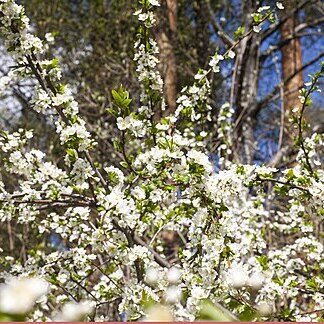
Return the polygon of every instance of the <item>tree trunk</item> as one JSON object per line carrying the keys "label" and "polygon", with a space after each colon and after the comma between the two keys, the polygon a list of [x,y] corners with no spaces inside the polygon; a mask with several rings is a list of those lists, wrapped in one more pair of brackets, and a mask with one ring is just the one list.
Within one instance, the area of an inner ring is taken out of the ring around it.
{"label": "tree trunk", "polygon": [[193,6],[194,12],[195,12],[196,38],[195,40],[196,44],[198,63],[200,68],[206,68],[208,63],[210,54],[208,50],[210,43],[210,19],[208,13],[208,7],[206,1],[202,0],[197,0],[199,1],[194,1]]}
{"label": "tree trunk", "polygon": [[[250,36],[243,39],[238,46],[236,61],[236,65],[234,73],[234,98],[233,102],[235,106],[235,114],[234,145],[234,158],[237,162],[249,164],[253,163],[255,152],[254,134],[255,122],[250,115],[256,105],[256,99],[258,87],[260,52],[260,35],[253,32]],[[243,25],[247,33],[252,27],[252,19],[251,14],[255,11],[258,6],[258,1],[250,0],[246,0],[242,2],[242,12],[244,16]]]}
{"label": "tree trunk", "polygon": [[287,43],[281,48],[282,62],[282,68],[283,80],[289,80],[284,85],[284,96],[283,100],[284,104],[285,114],[284,133],[286,141],[291,141],[293,132],[290,131],[291,127],[291,123],[289,121],[292,109],[297,107],[301,108],[301,103],[298,97],[300,88],[303,87],[304,80],[302,71],[295,73],[300,70],[302,66],[302,50],[300,38],[294,37],[296,24],[298,26],[298,14],[290,15],[294,9],[294,1],[290,0],[284,2],[285,6],[285,14],[290,17],[284,21],[281,27],[281,37],[283,41],[287,40]]}
{"label": "tree trunk", "polygon": [[164,80],[164,89],[165,97],[167,108],[163,114],[165,116],[169,115],[176,110],[177,90],[177,65],[175,51],[176,42],[177,24],[177,0],[166,0],[166,5],[167,15],[168,19],[167,26],[163,26],[157,37],[158,44],[160,51],[160,66]]}

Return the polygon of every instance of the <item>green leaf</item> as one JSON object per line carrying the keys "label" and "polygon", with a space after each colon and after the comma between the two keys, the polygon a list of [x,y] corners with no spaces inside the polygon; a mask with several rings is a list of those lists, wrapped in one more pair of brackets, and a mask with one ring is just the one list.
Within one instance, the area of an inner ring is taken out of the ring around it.
{"label": "green leaf", "polygon": [[106,108],[106,111],[110,113],[115,117],[117,118],[118,116],[118,112],[112,108]]}
{"label": "green leaf", "polygon": [[289,193],[290,187],[287,185],[275,185],[274,189],[275,191],[276,192],[281,195],[283,196],[287,195],[288,191]]}
{"label": "green leaf", "polygon": [[77,153],[75,149],[71,148],[67,148],[66,151],[66,152],[68,155],[69,156],[76,159],[77,157]]}
{"label": "green leaf", "polygon": [[235,32],[234,33],[234,38],[237,39],[241,38],[243,35],[245,31],[245,28],[243,26],[239,26]]}
{"label": "green leaf", "polygon": [[114,148],[118,151],[121,152],[122,150],[122,146],[120,142],[121,141],[115,140],[114,139],[113,144]]}
{"label": "green leaf", "polygon": [[236,317],[227,310],[220,305],[217,306],[208,300],[205,300],[201,302],[200,311],[198,317],[199,320],[203,320],[221,322],[230,322],[237,321]]}
{"label": "green leaf", "polygon": [[262,14],[258,13],[253,13],[255,14],[252,14],[253,19],[255,23],[257,23],[261,22],[262,18]]}
{"label": "green leaf", "polygon": [[46,65],[45,68],[47,72],[48,72],[53,69],[56,68],[60,67],[59,66],[59,60],[55,58],[51,60],[51,63]]}
{"label": "green leaf", "polygon": [[236,169],[236,173],[238,174],[245,175],[245,173],[244,166],[242,165],[238,165]]}
{"label": "green leaf", "polygon": [[12,322],[14,321],[13,317],[10,317],[10,316],[3,313],[0,313],[0,322]]}
{"label": "green leaf", "polygon": [[278,276],[280,275],[275,275],[277,276],[273,279],[273,283],[274,282],[280,285],[281,286],[285,285],[284,284],[284,280],[283,279]]}
{"label": "green leaf", "polygon": [[221,203],[220,205],[219,203],[218,210],[219,212],[228,211],[229,210],[227,206],[225,204]]}
{"label": "green leaf", "polygon": [[294,171],[291,169],[290,168],[286,175],[286,179],[289,181],[293,180],[295,178]]}
{"label": "green leaf", "polygon": [[122,99],[119,94],[116,90],[112,90],[112,95],[113,97],[116,102],[120,102]]}
{"label": "green leaf", "polygon": [[310,289],[318,290],[319,286],[318,288],[318,283],[317,283],[315,278],[314,277],[312,278],[307,280],[306,283],[307,287],[312,288]]}
{"label": "green leaf", "polygon": [[292,309],[286,308],[287,309],[283,309],[281,313],[281,315],[284,319],[289,318],[293,311]]}
{"label": "green leaf", "polygon": [[61,84],[58,84],[56,87],[56,89],[59,94],[63,94],[65,89],[65,85]]}
{"label": "green leaf", "polygon": [[310,106],[312,104],[312,100],[308,95],[307,99],[306,97],[305,106]]}
{"label": "green leaf", "polygon": [[133,100],[129,98],[129,94],[126,90],[125,91],[121,85],[117,90],[112,90],[112,95],[114,99],[115,103],[121,110],[125,110],[129,106],[132,101]]}
{"label": "green leaf", "polygon": [[261,255],[263,256],[257,257],[257,259],[261,266],[264,271],[268,269],[269,269],[268,263],[269,259],[266,255]]}
{"label": "green leaf", "polygon": [[244,322],[250,322],[254,320],[257,314],[257,313],[252,307],[248,305],[244,305],[244,309],[242,313],[240,315],[240,320]]}
{"label": "green leaf", "polygon": [[120,165],[127,169],[129,168],[128,163],[124,161],[122,161],[121,160]]}

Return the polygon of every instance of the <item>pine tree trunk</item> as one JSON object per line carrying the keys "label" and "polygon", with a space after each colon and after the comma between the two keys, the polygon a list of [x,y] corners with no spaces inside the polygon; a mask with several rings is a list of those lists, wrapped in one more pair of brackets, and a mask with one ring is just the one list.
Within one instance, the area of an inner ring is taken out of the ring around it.
{"label": "pine tree trunk", "polygon": [[196,37],[195,41],[196,43],[197,55],[198,63],[200,68],[206,68],[208,64],[210,54],[208,50],[210,45],[210,21],[208,13],[208,7],[206,1],[202,0],[198,0],[193,2],[193,8],[195,13]]}
{"label": "pine tree trunk", "polygon": [[282,70],[284,85],[284,99],[285,119],[284,128],[285,140],[289,142],[293,133],[291,130],[291,124],[289,121],[292,109],[299,107],[301,109],[301,103],[298,97],[299,95],[299,90],[303,85],[304,81],[303,78],[303,74],[300,70],[302,66],[302,50],[300,38],[294,37],[295,32],[294,31],[297,24],[298,26],[298,14],[291,15],[294,8],[294,1],[290,0],[284,3],[286,9],[284,13],[290,17],[285,20],[281,27],[281,37],[283,41],[287,40],[287,43],[281,48],[282,62]]}
{"label": "pine tree trunk", "polygon": [[176,110],[177,90],[177,64],[175,50],[176,43],[177,23],[177,0],[166,0],[166,5],[167,15],[168,19],[167,26],[163,26],[162,30],[159,33],[157,38],[158,44],[160,51],[160,66],[164,80],[164,90],[167,107],[166,111],[164,113],[165,116],[169,115]]}

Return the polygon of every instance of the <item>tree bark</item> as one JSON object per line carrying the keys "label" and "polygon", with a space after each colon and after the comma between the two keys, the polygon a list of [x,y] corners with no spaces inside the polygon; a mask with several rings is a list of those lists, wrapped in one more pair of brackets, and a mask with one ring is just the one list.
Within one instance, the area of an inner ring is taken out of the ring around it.
{"label": "tree bark", "polygon": [[[252,164],[254,159],[255,151],[255,141],[254,137],[255,121],[251,118],[250,113],[256,105],[256,99],[258,87],[261,36],[253,32],[251,35],[243,39],[240,43],[237,50],[236,65],[234,73],[234,97],[235,113],[234,146],[234,159],[241,163]],[[252,19],[251,14],[255,11],[258,6],[258,1],[250,0],[242,1],[242,15],[244,16],[243,25],[247,33],[252,27]]]}
{"label": "tree bark", "polygon": [[193,2],[193,8],[195,13],[196,37],[196,43],[197,55],[198,63],[200,68],[206,68],[209,60],[208,59],[210,55],[209,51],[208,51],[210,43],[210,23],[209,10],[207,2],[203,0],[199,0]]}
{"label": "tree bark", "polygon": [[[301,71],[302,65],[302,51],[301,42],[299,37],[294,37],[295,31],[295,27],[299,25],[298,17],[298,13],[292,14],[295,1],[290,0],[284,2],[285,6],[285,13],[292,16],[285,20],[280,29],[281,37],[282,41],[289,39],[285,45],[281,48],[282,62],[282,68],[283,80],[290,80],[284,84],[284,99],[283,97],[285,114],[284,131],[284,136],[286,141],[291,141],[293,132],[289,131],[291,127],[289,120],[292,109],[297,108],[301,108],[302,105],[298,97],[299,95],[299,89],[303,87],[304,80],[303,79],[303,72]],[[294,76],[290,78],[293,74]]]}
{"label": "tree bark", "polygon": [[166,0],[166,8],[168,20],[167,22],[167,26],[163,26],[157,37],[158,44],[160,51],[160,66],[164,80],[164,89],[165,97],[167,108],[163,113],[164,116],[170,115],[176,110],[177,90],[177,64],[175,51],[176,45],[177,23],[177,0]]}

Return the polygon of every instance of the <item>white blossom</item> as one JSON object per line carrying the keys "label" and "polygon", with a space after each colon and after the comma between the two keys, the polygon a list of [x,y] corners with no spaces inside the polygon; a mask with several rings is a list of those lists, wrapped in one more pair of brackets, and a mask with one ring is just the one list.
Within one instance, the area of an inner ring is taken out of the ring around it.
{"label": "white blossom", "polygon": [[153,6],[160,6],[159,1],[157,0],[149,0],[149,3]]}
{"label": "white blossom", "polygon": [[63,305],[62,310],[55,318],[55,321],[62,322],[62,321],[71,322],[76,321],[80,321],[87,315],[92,311],[94,305],[92,305],[88,302],[84,301],[79,303],[70,302]]}
{"label": "white blossom", "polygon": [[283,3],[281,2],[276,2],[276,5],[278,9],[283,10],[284,8]]}
{"label": "white blossom", "polygon": [[14,314],[24,314],[31,310],[31,309],[38,298],[47,293],[48,289],[48,284],[44,280],[35,278],[22,278],[18,279],[12,279],[5,284],[0,284],[0,311],[5,313]]}

